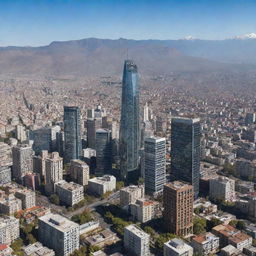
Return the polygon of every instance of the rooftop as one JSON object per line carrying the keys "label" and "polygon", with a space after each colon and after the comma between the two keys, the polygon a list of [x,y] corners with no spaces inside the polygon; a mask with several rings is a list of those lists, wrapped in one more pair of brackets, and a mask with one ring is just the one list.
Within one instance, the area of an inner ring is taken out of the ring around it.
{"label": "rooftop", "polygon": [[149,234],[148,234],[138,227],[136,225],[132,224],[133,225],[130,225],[124,228],[127,230],[128,230],[138,237],[143,238],[149,238]]}

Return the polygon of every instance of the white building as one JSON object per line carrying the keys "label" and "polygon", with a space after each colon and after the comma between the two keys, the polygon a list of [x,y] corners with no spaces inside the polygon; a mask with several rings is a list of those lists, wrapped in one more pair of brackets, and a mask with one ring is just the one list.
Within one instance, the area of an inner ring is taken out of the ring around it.
{"label": "white building", "polygon": [[209,188],[210,189],[209,194],[210,198],[215,200],[234,201],[235,199],[235,181],[232,179],[228,178],[224,176],[219,176],[219,177],[212,179],[210,179],[210,183]]}
{"label": "white building", "polygon": [[216,236],[209,232],[208,233],[201,235],[199,235],[193,238],[191,244],[194,249],[194,251],[202,255],[204,255],[215,254],[219,249],[219,237]]}
{"label": "white building", "polygon": [[193,248],[187,244],[182,240],[180,239],[175,238],[169,241],[164,244],[164,256],[192,256],[193,254]]}
{"label": "white building", "polygon": [[26,209],[34,207],[36,204],[36,195],[34,191],[27,189],[22,189],[24,190],[19,190],[15,192],[15,197],[20,199],[22,202],[22,209]]}
{"label": "white building", "polygon": [[124,245],[125,249],[134,255],[139,256],[149,256],[150,254],[149,248],[150,242],[150,235],[146,233],[135,225],[130,225],[124,228]]}
{"label": "white building", "polygon": [[39,241],[44,245],[54,250],[57,256],[66,256],[74,252],[74,250],[79,249],[79,225],[65,218],[60,215],[51,213],[39,218]]}
{"label": "white building", "polygon": [[89,166],[84,162],[80,160],[76,159],[75,160],[71,160],[70,171],[72,181],[73,181],[83,186],[88,185],[88,181],[90,177],[89,176]]}
{"label": "white building", "polygon": [[145,199],[138,199],[135,204],[131,204],[130,206],[131,214],[135,220],[137,220],[142,223],[150,221],[152,219],[156,218],[160,210],[160,206],[159,202],[149,200]]}
{"label": "white building", "polygon": [[15,195],[11,194],[9,195],[4,197],[0,202],[0,213],[6,214],[7,215],[11,215],[20,210],[22,210],[22,201],[14,196]]}
{"label": "white building", "polygon": [[142,185],[137,186],[133,185],[130,185],[130,186],[123,188],[120,191],[120,206],[123,207],[127,206],[134,203],[139,199],[144,198],[144,186]]}
{"label": "white building", "polygon": [[112,191],[116,189],[116,179],[114,176],[110,175],[105,175],[101,177],[96,177],[89,180],[88,185],[88,189],[92,192],[98,195],[102,195],[106,193],[107,192]]}
{"label": "white building", "polygon": [[165,183],[166,183],[166,139],[164,138],[150,137],[152,138],[146,138],[145,141],[145,154],[144,158],[145,162],[145,190],[147,194],[158,195],[163,192],[163,188]]}
{"label": "white building", "polygon": [[59,196],[60,200],[60,201],[69,206],[72,206],[78,203],[82,200],[84,199],[84,189],[82,185],[77,184],[73,182],[69,182],[69,183],[64,180],[63,180],[56,183],[55,184],[55,191],[58,196]]}
{"label": "white building", "polygon": [[19,220],[13,217],[5,216],[4,217],[0,217],[0,244],[8,244],[12,243],[15,239],[19,238],[20,234],[19,227]]}
{"label": "white building", "polygon": [[55,252],[53,250],[43,246],[40,242],[36,242],[36,243],[28,245],[28,246],[23,247],[23,251],[25,256],[41,256],[39,255],[48,256],[55,256]]}

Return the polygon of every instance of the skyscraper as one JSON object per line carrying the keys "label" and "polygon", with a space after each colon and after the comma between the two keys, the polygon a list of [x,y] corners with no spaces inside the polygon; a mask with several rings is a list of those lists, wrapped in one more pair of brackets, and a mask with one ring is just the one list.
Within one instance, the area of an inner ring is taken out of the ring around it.
{"label": "skyscraper", "polygon": [[201,134],[200,119],[198,118],[193,119],[187,118],[179,118],[172,118],[171,131],[171,171],[175,178],[187,182],[191,183],[194,187],[195,197],[197,197],[199,192],[200,158],[200,140]]}
{"label": "skyscraper", "polygon": [[164,184],[166,183],[166,142],[165,138],[159,138],[153,137],[151,138],[146,138],[145,141],[145,157],[144,155],[145,161],[145,187],[146,193],[156,195],[162,193]]}
{"label": "skyscraper", "polygon": [[80,113],[80,109],[77,107],[72,107],[64,106],[64,126],[65,146],[64,159],[65,163],[69,163],[72,159],[79,159],[81,155],[82,148],[81,139],[81,134]]}
{"label": "skyscraper", "polygon": [[175,181],[164,186],[163,201],[164,210],[163,213],[164,224],[167,231],[175,234],[179,236],[186,236],[193,233],[193,186],[184,183],[179,181]]}
{"label": "skyscraper", "polygon": [[96,130],[96,174],[102,175],[110,172],[112,168],[112,152],[111,135],[111,131],[107,129],[100,129]]}
{"label": "skyscraper", "polygon": [[130,60],[126,60],[124,64],[123,76],[122,87],[122,97],[121,114],[120,137],[120,161],[121,175],[125,178],[129,172],[134,171],[138,169],[139,158],[140,136],[140,128],[139,105],[139,91],[138,74],[137,67],[134,62]]}

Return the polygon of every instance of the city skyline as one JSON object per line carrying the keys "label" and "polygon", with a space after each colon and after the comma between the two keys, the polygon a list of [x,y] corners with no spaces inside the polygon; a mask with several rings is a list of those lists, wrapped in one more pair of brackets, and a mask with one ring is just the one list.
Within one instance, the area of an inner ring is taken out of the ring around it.
{"label": "city skyline", "polygon": [[[51,1],[47,0],[43,1],[6,1],[0,0],[0,17],[1,22],[0,31],[0,46],[36,46],[47,45],[53,41],[63,41],[94,37],[114,39],[122,38],[135,39],[179,39],[190,37],[204,39],[217,40],[229,38],[245,34],[256,33],[256,22],[254,18],[254,14],[256,9],[256,2],[252,0],[244,1],[239,0],[215,1],[205,0],[207,1],[182,0],[159,1],[153,0],[147,1],[143,0],[139,1],[118,1],[114,0],[108,1],[73,1],[69,0],[63,1],[55,0]],[[133,11],[126,15],[131,8]]]}

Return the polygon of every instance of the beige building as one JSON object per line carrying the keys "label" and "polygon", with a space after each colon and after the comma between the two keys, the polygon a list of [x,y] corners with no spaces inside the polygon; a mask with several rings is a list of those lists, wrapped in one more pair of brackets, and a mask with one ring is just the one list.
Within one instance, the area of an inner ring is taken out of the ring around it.
{"label": "beige building", "polygon": [[19,227],[19,220],[13,217],[5,216],[1,217],[0,218],[0,244],[8,244],[12,243],[15,239],[19,238],[20,234]]}
{"label": "beige building", "polygon": [[71,160],[70,171],[71,179],[72,181],[77,183],[83,186],[88,185],[88,182],[90,178],[89,175],[90,174],[89,170],[89,166],[84,162],[76,159],[77,160]]}
{"label": "beige building", "polygon": [[173,239],[169,241],[164,244],[164,256],[193,256],[193,249],[190,245],[186,244],[183,240],[176,238]]}
{"label": "beige building", "polygon": [[101,196],[107,192],[114,191],[116,188],[116,179],[114,176],[110,175],[105,175],[101,177],[96,177],[89,180],[88,187],[91,192]]}
{"label": "beige building", "polygon": [[19,190],[15,192],[15,197],[18,198],[22,201],[22,209],[26,209],[34,207],[36,204],[36,195],[34,191],[26,189],[22,190]]}
{"label": "beige building", "polygon": [[144,198],[144,186],[142,185],[137,186],[133,185],[130,185],[130,186],[123,188],[120,191],[120,206],[123,207],[127,206],[136,202],[136,200]]}
{"label": "beige building", "polygon": [[11,215],[20,210],[22,210],[22,201],[14,196],[14,194],[12,194],[5,196],[0,202],[0,213],[8,215]]}

